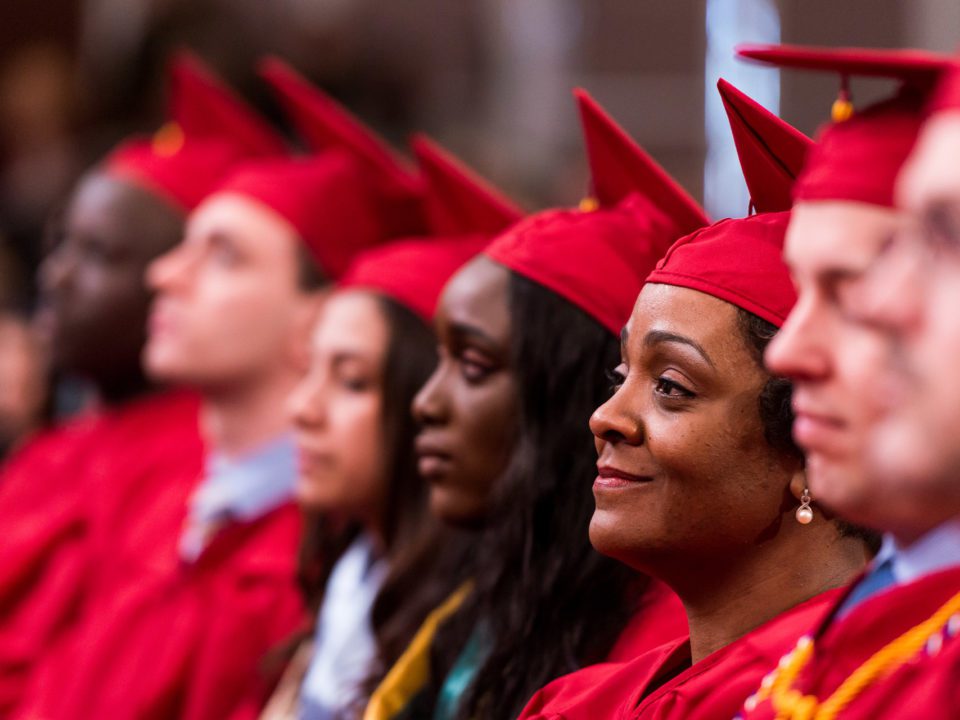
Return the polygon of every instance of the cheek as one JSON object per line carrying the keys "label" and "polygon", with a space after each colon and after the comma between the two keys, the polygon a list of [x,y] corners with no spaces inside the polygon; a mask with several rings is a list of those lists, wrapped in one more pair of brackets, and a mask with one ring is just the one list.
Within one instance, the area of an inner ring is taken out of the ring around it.
{"label": "cheek", "polygon": [[679,415],[671,422],[665,422],[649,431],[649,448],[664,476],[659,512],[670,531],[697,536],[708,533],[700,542],[735,537],[741,540],[749,538],[779,516],[784,490],[789,480],[766,447],[754,406],[755,398],[752,394],[730,405],[700,414]]}
{"label": "cheek", "polygon": [[224,283],[212,284],[206,292],[198,292],[181,317],[185,331],[184,336],[197,351],[212,364],[225,367],[263,361],[282,353],[291,324],[292,297],[267,284],[260,286],[254,282],[249,281],[230,286]]}
{"label": "cheek", "polygon": [[861,437],[885,410],[882,389],[887,381],[886,375],[890,370],[890,356],[886,351],[883,339],[870,333],[851,331],[841,345],[837,364],[838,386],[835,391],[839,395],[835,397],[845,409],[852,434]]}
{"label": "cheek", "polygon": [[368,508],[378,505],[384,493],[383,439],[379,399],[372,396],[341,403],[333,403],[327,410],[329,421],[313,440],[332,450],[332,454],[329,461],[316,468],[306,477],[302,477],[298,493],[301,503],[315,509],[353,513],[362,513]]}
{"label": "cheek", "polygon": [[487,486],[491,487],[503,472],[515,445],[517,414],[513,382],[502,382],[481,395],[477,394],[462,405],[463,415],[467,418],[463,440],[464,447],[483,467],[487,476]]}

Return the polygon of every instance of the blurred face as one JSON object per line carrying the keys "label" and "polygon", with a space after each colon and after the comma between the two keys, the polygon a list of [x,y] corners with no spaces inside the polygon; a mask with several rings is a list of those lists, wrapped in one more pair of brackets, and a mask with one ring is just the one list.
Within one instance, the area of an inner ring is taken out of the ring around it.
{"label": "blurred face", "polygon": [[91,174],[81,181],[56,229],[54,246],[42,264],[39,275],[41,299],[36,325],[51,348],[54,362],[62,369],[90,376],[95,380],[119,375],[125,377],[139,370],[149,301],[144,275],[149,262],[178,242],[182,233],[183,216],[160,199],[132,185],[101,174]]}
{"label": "blurred face", "polygon": [[886,500],[864,465],[865,442],[883,407],[890,372],[889,337],[852,320],[846,310],[852,292],[885,243],[895,232],[900,221],[894,211],[860,203],[819,202],[798,204],[794,209],[786,240],[785,255],[798,291],[798,302],[781,330],[768,347],[765,360],[771,372],[793,380],[794,439],[806,452],[809,485],[814,498],[849,519],[871,526]]}
{"label": "blurred face", "polygon": [[149,266],[148,283],[158,293],[152,309],[145,357],[148,371],[157,378],[191,384],[209,390],[250,382],[285,366],[303,353],[315,297],[298,289],[298,238],[293,228],[274,212],[243,196],[224,193],[212,196],[189,217],[185,241]]}
{"label": "blurred face", "polygon": [[290,397],[289,405],[300,456],[300,470],[297,494],[301,504],[310,509],[342,515],[352,520],[369,521],[379,516],[385,496],[384,439],[384,371],[390,336],[387,322],[376,298],[367,292],[351,291],[335,294],[325,305],[313,336],[310,371]]}
{"label": "blurred face", "polygon": [[26,323],[13,316],[0,312],[0,454],[13,442],[39,423],[45,398],[45,363],[33,333]]}
{"label": "blurred face", "polygon": [[481,256],[465,266],[447,285],[441,298],[436,316],[440,361],[436,370],[414,400],[413,412],[422,429],[416,441],[420,473],[431,485],[430,502],[433,513],[447,522],[466,525],[481,524],[486,517],[494,484],[505,469],[513,448],[517,389],[510,363],[509,270]]}
{"label": "blurred face", "polygon": [[598,476],[594,484],[596,508],[590,527],[590,539],[597,550],[636,568],[660,575],[680,560],[739,557],[774,533],[785,514],[796,508],[790,483],[798,473],[798,462],[781,457],[765,442],[757,399],[768,377],[749,350],[738,324],[736,307],[694,290],[650,283],[641,292],[622,337],[622,363],[614,372],[617,384],[612,398],[594,412],[590,422],[598,453]]}
{"label": "blurred face", "polygon": [[912,219],[905,231],[889,244],[864,281],[858,305],[862,319],[893,335],[897,373],[893,379],[887,411],[870,438],[868,460],[877,480],[897,490],[897,503],[890,507],[886,526],[898,529],[903,535],[919,534],[960,512],[960,443],[954,430],[960,426],[960,379],[955,362],[960,353],[960,227],[960,174],[956,161],[960,147],[960,111],[937,115],[925,128],[898,185],[898,200]]}

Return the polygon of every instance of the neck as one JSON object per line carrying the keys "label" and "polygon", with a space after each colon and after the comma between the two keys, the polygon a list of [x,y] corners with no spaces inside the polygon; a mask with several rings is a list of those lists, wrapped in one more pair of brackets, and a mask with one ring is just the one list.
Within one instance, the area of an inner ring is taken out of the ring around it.
{"label": "neck", "polygon": [[111,373],[110,377],[105,379],[94,379],[93,384],[96,390],[96,397],[104,406],[113,407],[121,405],[153,392],[157,389],[145,376],[141,370],[138,368],[128,373]]}
{"label": "neck", "polygon": [[287,399],[299,379],[291,373],[283,372],[265,378],[260,377],[248,382],[239,382],[226,387],[202,389],[203,403],[201,415],[201,427],[207,446],[227,456],[242,455],[255,449],[289,431],[290,427],[285,408]]}
{"label": "neck", "polygon": [[[668,581],[683,602],[688,617],[692,662],[697,662],[799,604],[821,593],[848,583],[868,562],[868,551],[860,539],[839,537],[833,524],[819,516],[815,522],[821,527],[801,526],[782,530],[776,539],[756,546],[736,559],[709,557],[696,564],[695,572]],[[784,542],[779,536],[785,534],[795,536]]]}

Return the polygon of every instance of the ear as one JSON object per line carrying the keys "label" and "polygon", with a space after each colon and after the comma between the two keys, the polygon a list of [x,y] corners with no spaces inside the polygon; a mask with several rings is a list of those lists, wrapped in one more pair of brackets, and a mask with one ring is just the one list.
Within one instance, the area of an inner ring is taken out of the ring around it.
{"label": "ear", "polygon": [[332,292],[331,288],[325,288],[321,290],[301,293],[295,306],[291,328],[290,342],[287,349],[287,356],[292,367],[298,374],[303,375],[309,370],[311,353],[310,349],[312,336],[324,304]]}
{"label": "ear", "polygon": [[799,502],[804,490],[809,488],[807,481],[806,472],[804,468],[800,466],[794,473],[791,478],[789,485],[789,489],[791,493],[797,500]]}

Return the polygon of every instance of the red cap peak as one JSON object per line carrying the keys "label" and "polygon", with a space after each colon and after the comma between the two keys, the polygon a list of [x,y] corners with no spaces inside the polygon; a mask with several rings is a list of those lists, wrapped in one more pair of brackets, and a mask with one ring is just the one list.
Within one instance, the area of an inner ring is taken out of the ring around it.
{"label": "red cap peak", "polygon": [[577,92],[598,202],[587,203],[578,210],[547,210],[522,220],[495,239],[485,251],[488,256],[517,273],[553,291],[586,312],[615,335],[628,319],[645,277],[669,246],[679,237],[708,222],[704,213],[687,194],[623,132],[587,94]]}
{"label": "red cap peak", "polygon": [[653,208],[657,208],[670,219],[682,234],[704,226],[709,220],[700,205],[651,157],[626,132],[585,90],[577,88],[574,93],[578,105],[592,180],[593,191],[601,208],[615,206],[630,194],[638,193],[646,198]]}
{"label": "red cap peak", "polygon": [[759,212],[776,212],[790,209],[792,187],[802,168],[808,152],[813,145],[813,141],[726,81],[720,78],[718,87],[728,118],[745,180],[750,193],[752,206]]}
{"label": "red cap peak", "polygon": [[198,58],[189,52],[181,51],[174,56],[169,71],[169,118],[178,125],[187,138],[220,138],[227,134],[231,141],[251,155],[265,155],[285,152],[285,146],[280,136],[235,93],[224,83]]}
{"label": "red cap peak", "polygon": [[439,145],[424,135],[415,135],[411,141],[411,147],[416,157],[425,182],[425,202],[432,233],[438,235],[462,235],[476,233],[491,235],[498,233],[522,218],[523,211],[500,192],[478,176],[469,168]]}
{"label": "red cap peak", "polygon": [[271,88],[298,131],[316,153],[336,146],[345,149],[368,162],[391,178],[404,182],[410,182],[412,177],[403,163],[384,140],[329,95],[311,83],[285,62],[275,57],[266,57],[258,64],[258,72]]}
{"label": "red cap peak", "polygon": [[272,89],[293,123],[316,153],[336,149],[349,153],[361,166],[371,186],[379,195],[381,220],[389,237],[420,234],[424,229],[420,196],[421,190],[418,178],[411,173],[380,137],[335,101],[278,58],[267,57],[259,65],[259,73]]}
{"label": "red cap peak", "polygon": [[283,139],[200,60],[186,53],[180,53],[171,60],[168,70],[169,119],[152,138],[133,138],[118,146],[106,160],[106,172],[138,184],[172,202],[183,210],[192,210],[210,193],[236,164],[248,159],[274,155],[284,152]]}

